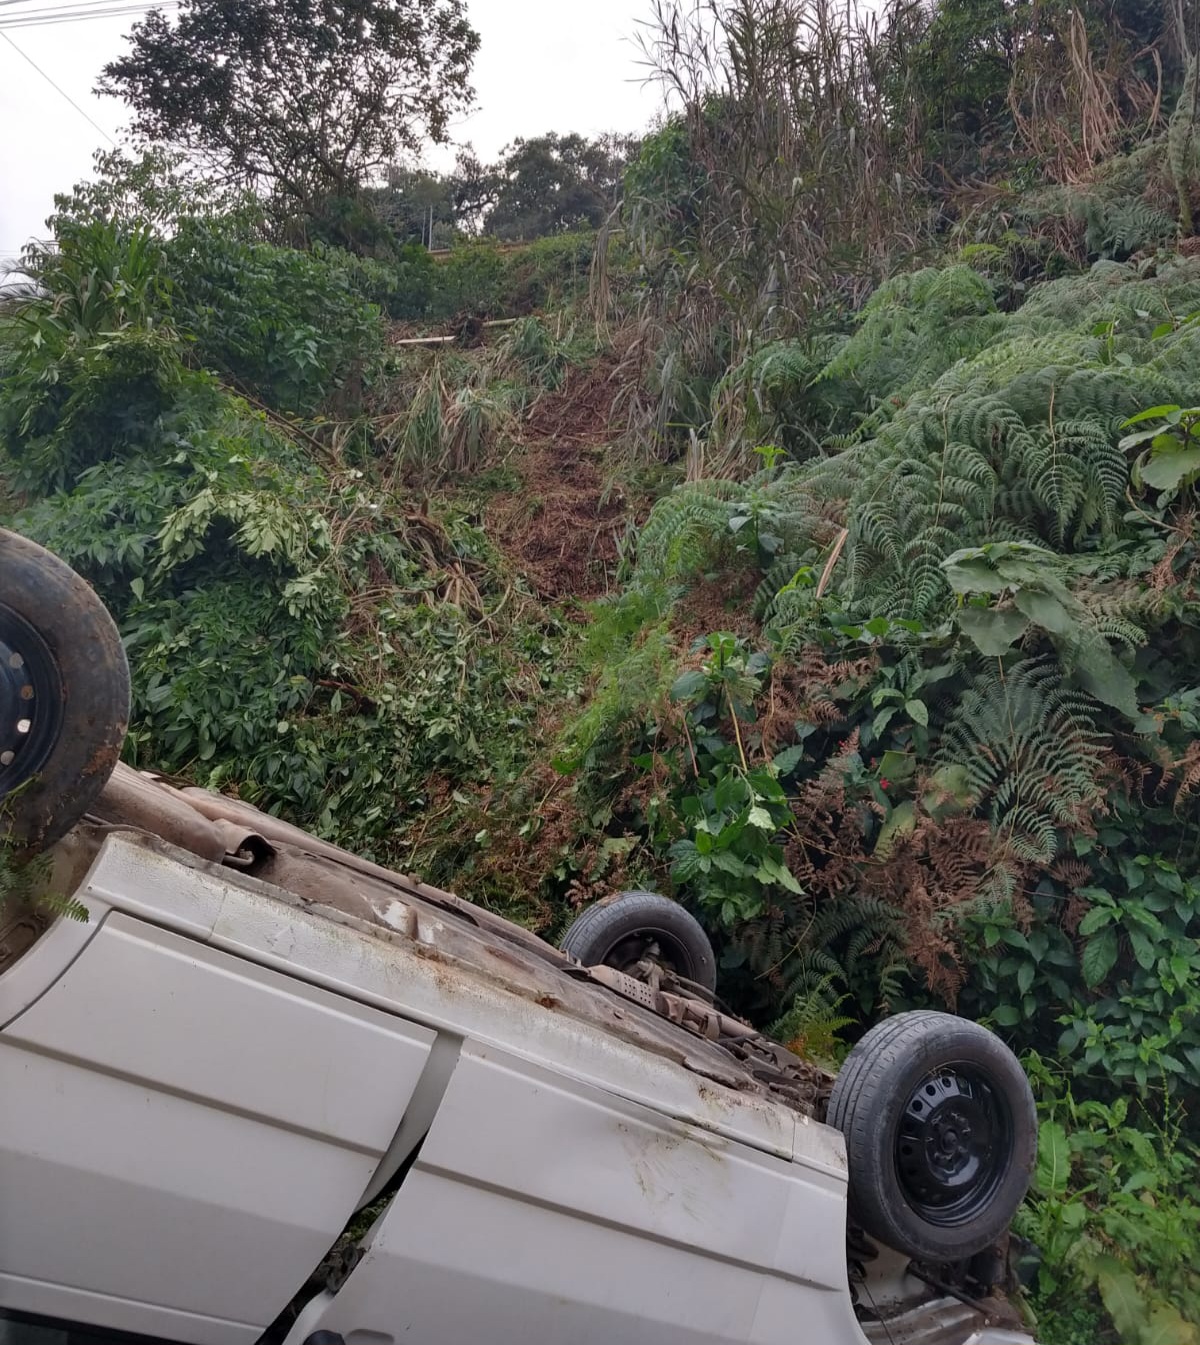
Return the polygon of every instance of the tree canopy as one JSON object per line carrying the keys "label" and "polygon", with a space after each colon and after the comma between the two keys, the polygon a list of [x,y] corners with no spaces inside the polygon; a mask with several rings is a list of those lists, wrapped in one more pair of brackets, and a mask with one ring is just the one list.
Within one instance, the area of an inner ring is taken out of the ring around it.
{"label": "tree canopy", "polygon": [[515,141],[495,169],[495,201],[487,216],[487,231],[501,237],[524,238],[543,236],[576,228],[598,226],[617,200],[623,172],[636,139],[612,135],[589,139],[577,134],[550,134]]}
{"label": "tree canopy", "polygon": [[230,177],[269,188],[283,208],[313,212],[326,197],[351,195],[374,170],[417,148],[424,140],[443,141],[449,118],[472,100],[468,73],[480,39],[467,20],[463,0],[184,0],[175,21],[156,9],[132,29],[130,51],[104,67],[97,91],[125,99],[134,110],[134,131],[149,140],[174,144],[202,156]]}

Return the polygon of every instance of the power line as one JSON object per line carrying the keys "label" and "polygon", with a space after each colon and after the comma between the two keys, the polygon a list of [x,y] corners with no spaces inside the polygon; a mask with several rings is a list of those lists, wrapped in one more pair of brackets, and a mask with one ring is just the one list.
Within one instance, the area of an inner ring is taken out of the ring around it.
{"label": "power line", "polygon": [[[52,5],[47,6],[44,0],[0,0],[0,8],[7,8],[16,5],[33,6],[32,10],[26,11],[36,13],[55,7]],[[67,0],[68,3],[84,6],[90,4],[108,4],[112,0]]]}
{"label": "power line", "polygon": [[[36,11],[40,8],[52,8],[54,5],[46,6],[46,0],[0,0],[0,7],[10,7],[16,5],[32,5]],[[108,4],[112,0],[66,0],[66,3],[82,6],[90,4]]]}
{"label": "power line", "polygon": [[163,10],[173,10],[178,8],[178,0],[165,0],[164,3],[151,4],[113,5],[104,8],[92,7],[85,9],[64,9],[60,11],[45,11],[32,15],[20,13],[0,19],[0,29],[32,28],[57,24],[131,15],[147,15],[152,9]]}
{"label": "power line", "polygon": [[[44,0],[0,0],[0,8],[9,7],[16,5],[33,5],[36,13],[38,5],[44,4]],[[109,3],[111,0],[72,0],[72,2],[80,5],[93,4],[102,4]]]}
{"label": "power line", "polygon": [[117,143],[107,131],[103,128],[77,103],[26,53],[4,32],[0,30],[0,36],[29,64],[86,120],[116,149]]}
{"label": "power line", "polygon": [[[10,8],[14,6],[27,6],[5,17],[9,19],[40,18],[47,15],[52,15],[61,10],[95,8],[100,8],[113,4],[117,0],[59,0],[55,3],[46,3],[46,0],[0,0],[0,8]],[[138,0],[148,8],[156,6],[149,0]]]}

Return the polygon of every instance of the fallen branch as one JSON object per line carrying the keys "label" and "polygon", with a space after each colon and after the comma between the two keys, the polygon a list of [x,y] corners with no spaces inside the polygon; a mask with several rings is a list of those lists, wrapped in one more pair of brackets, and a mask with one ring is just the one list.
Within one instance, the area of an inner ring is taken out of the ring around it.
{"label": "fallen branch", "polygon": [[[397,346],[436,345],[455,343],[460,337],[456,334],[395,339],[391,344]],[[488,329],[513,325],[521,319],[515,318],[485,321],[482,325],[484,329]]]}

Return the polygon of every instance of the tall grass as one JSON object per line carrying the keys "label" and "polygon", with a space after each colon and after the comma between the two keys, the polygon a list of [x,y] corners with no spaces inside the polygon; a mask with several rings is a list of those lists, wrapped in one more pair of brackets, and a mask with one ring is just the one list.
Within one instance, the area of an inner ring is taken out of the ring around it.
{"label": "tall grass", "polygon": [[489,368],[436,358],[412,385],[405,408],[377,421],[376,436],[384,451],[392,457],[394,470],[427,481],[475,472],[491,464],[516,434],[515,409],[520,400],[517,387],[490,377]]}

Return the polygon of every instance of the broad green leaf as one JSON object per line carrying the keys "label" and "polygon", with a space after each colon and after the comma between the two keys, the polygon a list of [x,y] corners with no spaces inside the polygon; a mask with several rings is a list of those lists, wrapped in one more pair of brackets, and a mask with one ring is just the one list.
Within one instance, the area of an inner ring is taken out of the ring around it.
{"label": "broad green leaf", "polygon": [[786,890],[796,895],[803,895],[804,889],[786,864],[781,864],[778,882]]}
{"label": "broad green leaf", "polygon": [[1035,624],[1056,635],[1071,635],[1076,632],[1079,624],[1077,618],[1071,614],[1059,599],[1050,593],[1022,588],[1014,597],[1016,607]]}
{"label": "broad green leaf", "polygon": [[1158,1173],[1152,1169],[1137,1169],[1124,1182],[1121,1187],[1122,1193],[1127,1194],[1136,1192],[1148,1188],[1155,1188],[1158,1184]]}
{"label": "broad green leaf", "polygon": [[889,749],[881,758],[879,764],[879,775],[890,781],[902,782],[912,778],[917,768],[916,754]]}
{"label": "broad green leaf", "polygon": [[1147,409],[1138,413],[1123,422],[1121,428],[1126,428],[1153,419],[1165,419],[1173,416],[1176,423],[1183,409],[1177,404],[1164,404]]}
{"label": "broad green leaf", "polygon": [[1064,1227],[1077,1231],[1084,1227],[1088,1218],[1088,1209],[1082,1200],[1073,1200],[1059,1207],[1061,1211],[1060,1218]]}
{"label": "broad green leaf", "polygon": [[875,856],[882,858],[889,854],[897,838],[911,833],[915,827],[915,809],[912,800],[906,800],[895,807],[881,828],[874,852]]}
{"label": "broad green leaf", "polygon": [[1155,965],[1157,954],[1154,944],[1144,931],[1136,929],[1129,929],[1128,935],[1135,958],[1140,966],[1146,970],[1152,969]]}
{"label": "broad green leaf", "polygon": [[1036,968],[1034,962],[1022,962],[1018,970],[1017,979],[1018,988],[1022,995],[1026,994],[1031,988],[1035,977]]}
{"label": "broad green leaf", "polygon": [[1138,1345],[1200,1345],[1200,1328],[1184,1319],[1177,1308],[1171,1304],[1159,1302],[1151,1309],[1149,1325],[1143,1329]]}
{"label": "broad green leaf", "polygon": [[974,550],[955,552],[941,564],[951,589],[960,594],[985,593],[1001,593],[1008,585],[1008,581],[998,574],[986,558]]}
{"label": "broad green leaf", "polygon": [[1096,1282],[1104,1305],[1123,1341],[1138,1342],[1143,1339],[1142,1333],[1149,1325],[1149,1315],[1146,1303],[1134,1274],[1112,1256],[1101,1256],[1096,1259]]}
{"label": "broad green leaf", "polygon": [[716,870],[739,878],[745,876],[747,867],[744,861],[728,851],[719,851],[712,854],[712,867]]}
{"label": "broad green leaf", "polygon": [[754,793],[758,801],[771,800],[782,802],[786,799],[786,794],[776,777],[769,768],[761,767],[756,767],[746,776],[746,781]]}
{"label": "broad green leaf", "polygon": [[673,702],[692,701],[708,688],[708,679],[705,673],[698,670],[689,670],[679,675],[675,680],[671,688],[670,695]]}
{"label": "broad green leaf", "polygon": [[749,810],[748,825],[764,831],[772,832],[777,829],[769,811],[762,807],[756,805]]}
{"label": "broad green leaf", "polygon": [[1015,611],[967,607],[958,611],[957,618],[960,628],[971,639],[982,654],[989,657],[999,657],[1009,652],[1014,643],[1025,633],[1029,623],[1025,615]]}
{"label": "broad green leaf", "polygon": [[800,744],[788,748],[777,754],[772,761],[772,768],[777,775],[784,776],[792,772],[803,759],[804,755],[804,748]]}
{"label": "broad green leaf", "polygon": [[873,721],[872,730],[876,738],[878,738],[891,720],[895,716],[898,706],[893,705],[886,707],[880,711]]}
{"label": "broad green leaf", "polygon": [[1161,427],[1156,427],[1151,429],[1143,430],[1124,436],[1118,443],[1118,447],[1121,451],[1126,452],[1146,442],[1152,442],[1162,436],[1163,432]]}
{"label": "broad green leaf", "polygon": [[1088,648],[1075,674],[1079,681],[1096,699],[1119,710],[1130,718],[1134,718],[1138,712],[1136,697],[1136,685],[1132,676],[1103,643]]}
{"label": "broad green leaf", "polygon": [[1095,987],[1101,983],[1115,964],[1117,959],[1119,950],[1117,932],[1110,926],[1086,943],[1080,960],[1085,981],[1089,987]]}
{"label": "broad green leaf", "polygon": [[788,867],[777,860],[770,858],[763,860],[755,875],[759,881],[765,884],[775,883],[796,895],[803,895],[803,889]]}
{"label": "broad green leaf", "polygon": [[1088,936],[1095,933],[1106,925],[1110,923],[1114,917],[1115,913],[1111,908],[1095,907],[1087,912],[1080,923],[1078,932],[1083,936]]}
{"label": "broad green leaf", "polygon": [[700,857],[693,842],[689,840],[679,840],[670,847],[669,853],[673,860],[672,869],[672,877],[679,882],[687,882],[696,877],[701,871]]}
{"label": "broad green leaf", "polygon": [[1200,472],[1200,448],[1189,448],[1181,451],[1158,454],[1138,467],[1142,481],[1153,488],[1161,490],[1174,489],[1194,473]]}
{"label": "broad green leaf", "polygon": [[[716,834],[713,849],[729,849],[743,832],[748,824],[748,812],[744,814],[738,814]],[[697,836],[699,836],[701,823],[697,823]]]}
{"label": "broad green leaf", "polygon": [[912,699],[905,702],[905,710],[914,722],[924,727],[928,727],[929,719],[928,708],[924,702],[918,699]]}
{"label": "broad green leaf", "polygon": [[1066,1192],[1070,1171],[1070,1150],[1065,1128],[1057,1121],[1044,1121],[1039,1128],[1037,1160],[1034,1180],[1037,1190],[1044,1195],[1060,1195]]}
{"label": "broad green leaf", "polygon": [[929,779],[930,787],[923,796],[923,804],[927,811],[935,811],[939,806],[939,800],[945,795],[953,805],[961,808],[972,806],[975,797],[971,788],[967,769],[962,763],[952,763],[938,769]]}

